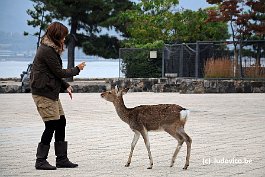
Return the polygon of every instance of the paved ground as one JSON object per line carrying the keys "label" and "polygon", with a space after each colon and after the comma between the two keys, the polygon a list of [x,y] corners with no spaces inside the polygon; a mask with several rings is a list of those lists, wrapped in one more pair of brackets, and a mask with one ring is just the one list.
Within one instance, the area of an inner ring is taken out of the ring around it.
{"label": "paved ground", "polygon": [[[69,159],[79,164],[77,169],[59,169],[55,171],[38,171],[34,169],[36,148],[43,130],[44,126],[35,108],[30,94],[0,94],[0,100],[1,104],[0,115],[0,176],[72,176],[76,177],[93,176],[138,176],[190,176],[251,176],[260,177],[265,175],[265,108],[265,94],[194,94],[162,93],[129,93],[124,96],[126,106],[131,107],[141,104],[176,103],[191,109],[191,115],[186,125],[186,132],[193,138],[190,168],[186,171],[181,170],[185,162],[186,145],[183,146],[178,156],[174,167],[170,168],[170,160],[176,146],[176,141],[165,132],[150,132],[151,149],[154,161],[154,166],[152,170],[146,169],[149,163],[147,153],[142,138],[137,144],[130,168],[124,167],[128,157],[133,134],[129,127],[118,118],[112,104],[100,98],[99,94],[89,93],[75,93],[72,102],[65,93],[61,97],[68,121],[66,138],[69,142]],[[52,164],[56,163],[52,144],[48,160]]]}

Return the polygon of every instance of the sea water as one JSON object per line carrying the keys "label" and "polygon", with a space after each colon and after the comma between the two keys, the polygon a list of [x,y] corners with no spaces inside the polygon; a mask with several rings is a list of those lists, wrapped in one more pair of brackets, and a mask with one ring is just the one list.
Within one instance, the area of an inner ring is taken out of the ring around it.
{"label": "sea water", "polygon": [[[119,60],[110,59],[90,60],[86,60],[76,59],[75,61],[75,65],[77,65],[83,61],[87,62],[86,63],[86,66],[83,71],[81,71],[79,75],[74,77],[79,78],[109,78],[122,77],[122,73],[118,72],[120,71],[120,64]],[[27,69],[28,65],[33,61],[29,60],[20,60],[22,61],[16,60],[0,60],[0,78],[6,78],[15,77],[20,78],[20,74]],[[67,68],[67,60],[63,60],[63,68]]]}

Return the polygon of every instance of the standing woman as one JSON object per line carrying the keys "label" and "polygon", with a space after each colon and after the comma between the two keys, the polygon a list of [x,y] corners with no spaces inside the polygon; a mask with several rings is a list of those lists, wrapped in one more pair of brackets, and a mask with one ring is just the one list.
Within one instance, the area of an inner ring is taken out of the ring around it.
{"label": "standing woman", "polygon": [[[55,170],[56,168],[73,168],[79,165],[70,162],[67,156],[67,143],[65,140],[65,131],[66,121],[63,109],[59,97],[59,92],[67,90],[67,91],[71,97],[73,89],[68,83],[62,79],[78,75],[81,69],[82,71],[86,63],[81,63],[75,67],[68,69],[62,69],[62,61],[60,56],[63,51],[65,37],[68,35],[68,28],[59,22],[54,22],[49,25],[45,34],[42,38],[40,47],[39,47],[35,56],[31,73],[31,84],[32,96],[38,111],[45,125],[45,129],[41,137],[41,141],[38,145],[37,150],[35,168],[42,170]],[[56,159],[56,167],[49,164],[46,160],[48,156],[50,145],[54,133],[55,131],[55,143],[54,143]]]}

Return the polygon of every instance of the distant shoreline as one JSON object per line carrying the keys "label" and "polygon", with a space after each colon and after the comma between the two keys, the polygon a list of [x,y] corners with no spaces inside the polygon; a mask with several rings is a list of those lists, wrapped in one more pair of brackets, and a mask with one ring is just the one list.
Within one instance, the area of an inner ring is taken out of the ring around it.
{"label": "distant shoreline", "polygon": [[0,62],[9,61],[32,61],[33,59],[33,57],[28,57],[22,56],[24,57],[14,56],[0,56]]}
{"label": "distant shoreline", "polygon": [[[81,59],[77,58],[76,60],[75,58],[75,64],[77,64],[83,61],[85,61],[87,65],[84,71],[83,71],[77,76],[75,77],[82,78],[96,78],[117,77],[121,75],[121,73],[119,73],[120,68],[120,64],[119,60],[107,59],[97,58],[93,58]],[[27,70],[29,64],[33,62],[33,59],[29,58],[10,58],[6,59],[0,59],[0,78],[10,78],[17,77],[19,78],[22,72]],[[68,63],[67,59],[63,59],[63,68],[67,68]]]}
{"label": "distant shoreline", "polygon": [[[24,61],[32,62],[34,58],[35,57],[26,57],[10,56],[6,57],[0,56],[0,62],[16,61],[19,61],[17,62],[21,61],[26,62]],[[103,62],[107,61],[109,62],[114,61],[112,62],[116,62],[120,59],[104,59],[100,58],[96,59],[92,58],[75,58],[75,61],[87,61],[91,62],[95,61],[97,62],[101,61]],[[66,61],[67,61],[67,58],[64,58],[61,60]]]}

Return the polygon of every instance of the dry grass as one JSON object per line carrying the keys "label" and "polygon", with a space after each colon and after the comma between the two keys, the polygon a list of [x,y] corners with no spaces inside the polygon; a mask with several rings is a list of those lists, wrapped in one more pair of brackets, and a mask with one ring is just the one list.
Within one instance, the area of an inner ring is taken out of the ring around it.
{"label": "dry grass", "polygon": [[249,67],[246,67],[245,70],[245,77],[248,78],[265,78],[265,67],[257,66],[253,66]]}
{"label": "dry grass", "polygon": [[[204,70],[205,78],[230,78],[237,77],[240,75],[239,72],[239,66],[236,74],[236,76],[234,76],[234,67],[233,61],[227,58],[220,58],[216,59],[208,59],[205,64]],[[243,74],[245,78],[261,78],[265,79],[265,67],[257,66],[249,66],[251,67],[247,67],[243,68]]]}
{"label": "dry grass", "polygon": [[204,70],[205,78],[230,78],[234,77],[233,72],[233,61],[227,58],[221,58],[217,59],[208,59],[205,64]]}

